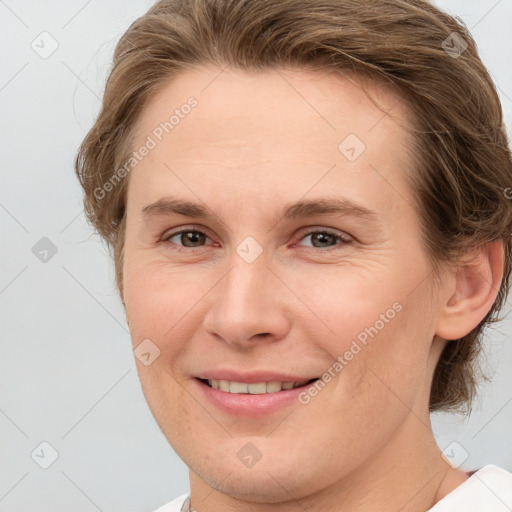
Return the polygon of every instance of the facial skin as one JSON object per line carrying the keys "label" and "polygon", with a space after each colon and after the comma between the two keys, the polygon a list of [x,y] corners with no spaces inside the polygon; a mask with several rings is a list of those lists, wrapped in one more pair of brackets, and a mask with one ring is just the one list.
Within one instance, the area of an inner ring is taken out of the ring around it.
{"label": "facial skin", "polygon": [[[167,439],[190,469],[192,506],[200,512],[229,511],[425,510],[466,478],[462,472],[449,469],[432,437],[428,409],[429,390],[435,364],[445,343],[443,336],[461,337],[475,327],[491,306],[501,278],[499,249],[495,247],[477,257],[478,275],[496,286],[486,286],[477,276],[447,270],[440,286],[435,285],[432,269],[421,242],[419,220],[405,176],[414,166],[407,153],[407,111],[390,91],[373,87],[374,97],[393,114],[385,116],[353,81],[321,72],[284,70],[253,73],[205,67],[182,73],[147,104],[136,130],[133,147],[140,147],[158,125],[193,95],[199,103],[131,172],[128,193],[124,270],[124,300],[134,346],[149,338],[160,349],[160,356],[148,367],[136,361],[147,402]],[[264,370],[303,376],[322,376],[365,329],[373,325],[398,302],[400,309],[306,406],[298,402],[256,419],[227,413],[205,399],[195,377],[202,372],[222,368],[246,372]],[[311,214],[301,218],[278,218],[283,208],[298,201],[345,198],[374,212],[374,218],[336,213]],[[174,214],[141,214],[143,208],[167,197],[207,206],[215,215],[203,218]],[[352,162],[337,147],[350,134],[355,134],[367,148]],[[264,251],[250,264],[237,251],[237,246],[248,237],[254,238]],[[182,230],[199,231],[207,236],[186,247],[181,236],[160,242],[162,235]],[[236,454],[249,442],[257,448],[262,458],[249,469]],[[314,234],[328,229],[343,239]]]}

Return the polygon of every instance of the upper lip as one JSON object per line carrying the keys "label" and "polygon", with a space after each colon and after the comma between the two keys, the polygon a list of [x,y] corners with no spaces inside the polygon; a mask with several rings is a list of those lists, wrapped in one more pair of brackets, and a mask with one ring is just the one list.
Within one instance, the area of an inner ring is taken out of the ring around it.
{"label": "upper lip", "polygon": [[296,382],[305,381],[318,378],[315,376],[304,376],[287,374],[267,371],[261,371],[241,372],[236,370],[222,369],[216,369],[202,372],[195,377],[208,380],[214,379],[217,380],[224,380],[233,382],[250,383],[273,382],[271,381],[286,382]]}

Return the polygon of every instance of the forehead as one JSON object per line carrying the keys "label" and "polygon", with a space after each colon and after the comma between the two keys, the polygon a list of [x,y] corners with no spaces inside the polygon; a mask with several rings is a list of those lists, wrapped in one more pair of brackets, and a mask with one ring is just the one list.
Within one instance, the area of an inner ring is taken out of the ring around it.
{"label": "forehead", "polygon": [[[325,70],[289,69],[273,69],[261,71],[246,71],[208,66],[204,66],[181,72],[158,91],[148,102],[137,125],[136,138],[151,132],[155,127],[169,119],[173,112],[186,104],[189,97],[194,97],[198,103],[179,130],[173,130],[173,139],[182,143],[189,134],[186,125],[192,130],[200,129],[199,133],[205,140],[218,138],[219,129],[234,134],[238,128],[264,128],[263,132],[251,132],[251,139],[255,144],[262,136],[273,133],[283,136],[304,130],[303,122],[307,120],[311,132],[321,132],[329,141],[338,139],[348,127],[361,134],[372,131],[379,124],[384,123],[384,130],[401,131],[395,122],[407,125],[407,112],[396,90],[380,82],[364,80],[364,91],[361,78]],[[365,91],[380,105],[381,109],[371,103]],[[275,119],[281,120],[282,124],[276,125],[269,122]],[[185,136],[180,140],[180,130]],[[229,119],[229,126],[223,123]]]}
{"label": "forehead", "polygon": [[[377,83],[366,83],[365,89],[382,108],[375,106],[354,78],[324,71],[281,69],[250,72],[212,67],[202,67],[180,73],[148,102],[137,124],[132,150],[138,148],[151,138],[156,145],[130,175],[130,189],[145,190],[154,201],[164,180],[171,186],[177,175],[186,175],[188,182],[200,186],[217,187],[221,194],[234,186],[241,195],[258,195],[255,191],[272,186],[275,190],[287,190],[292,195],[302,195],[320,179],[325,189],[343,183],[357,193],[357,189],[382,187],[384,180],[393,178],[397,189],[406,189],[403,173],[411,166],[407,152],[409,137],[407,112],[399,96],[390,88]],[[191,104],[192,97],[195,107],[183,107]],[[335,167],[336,173],[327,172]],[[328,173],[328,179],[321,178]]]}

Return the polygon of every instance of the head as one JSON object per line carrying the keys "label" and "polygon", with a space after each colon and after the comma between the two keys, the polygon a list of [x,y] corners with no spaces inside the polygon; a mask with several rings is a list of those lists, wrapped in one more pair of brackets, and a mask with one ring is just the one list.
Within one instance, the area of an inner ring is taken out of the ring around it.
{"label": "head", "polygon": [[[510,271],[512,209],[505,190],[510,186],[512,166],[498,96],[470,35],[460,23],[423,0],[267,2],[194,0],[160,2],[128,29],[117,46],[99,117],[80,148],[76,168],[85,192],[85,214],[113,251],[117,283],[128,316],[134,347],[149,338],[161,353],[149,367],[137,362],[143,390],[162,431],[192,470],[213,485],[234,470],[240,448],[255,446],[262,457],[257,466],[231,480],[258,500],[258,491],[247,490],[247,483],[275,485],[268,475],[275,471],[301,489],[305,481],[313,493],[326,474],[347,474],[381,451],[414,416],[426,417],[429,411],[469,407],[475,392],[478,356],[484,327],[495,319],[507,296]],[[199,378],[218,368],[249,372],[262,369],[319,380],[315,388],[307,388],[293,407],[261,418],[235,416],[202,401]],[[347,454],[334,460],[318,456],[328,451]],[[276,455],[281,448],[290,450],[286,461]]]}

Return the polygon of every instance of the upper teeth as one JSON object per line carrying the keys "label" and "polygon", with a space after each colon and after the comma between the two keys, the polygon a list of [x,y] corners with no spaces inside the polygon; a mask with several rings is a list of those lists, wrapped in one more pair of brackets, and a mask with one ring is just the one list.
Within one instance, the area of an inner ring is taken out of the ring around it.
{"label": "upper teeth", "polygon": [[287,390],[304,385],[310,381],[286,382],[281,382],[277,381],[254,383],[245,383],[232,381],[212,379],[207,379],[212,388],[231,393],[238,394],[248,393],[251,394],[257,394],[272,393],[281,391],[282,389]]}

